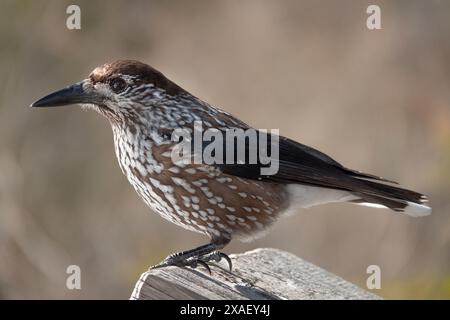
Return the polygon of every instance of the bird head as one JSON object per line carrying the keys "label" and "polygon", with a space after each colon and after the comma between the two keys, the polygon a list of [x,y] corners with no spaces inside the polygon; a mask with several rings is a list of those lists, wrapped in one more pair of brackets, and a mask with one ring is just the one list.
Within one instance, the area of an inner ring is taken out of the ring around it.
{"label": "bird head", "polygon": [[79,104],[87,108],[93,109],[111,119],[122,119],[128,115],[137,113],[141,110],[150,108],[185,91],[169,80],[160,72],[146,64],[132,60],[118,60],[118,61],[102,65],[94,69],[87,78],[79,82],[52,93],[42,98],[31,104],[31,107],[52,107]]}

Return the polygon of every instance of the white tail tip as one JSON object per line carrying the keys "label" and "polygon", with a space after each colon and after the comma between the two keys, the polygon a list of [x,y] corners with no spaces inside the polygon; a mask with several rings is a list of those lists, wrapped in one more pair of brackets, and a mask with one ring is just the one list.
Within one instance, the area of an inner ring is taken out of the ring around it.
{"label": "white tail tip", "polygon": [[404,213],[410,216],[417,217],[426,216],[431,214],[432,210],[432,208],[424,204],[419,204],[411,202],[408,202],[408,204],[404,209]]}
{"label": "white tail tip", "polygon": [[[414,217],[420,217],[430,215],[432,211],[431,207],[428,206],[424,204],[420,204],[411,202],[407,202],[407,206],[401,212],[401,213]],[[375,208],[383,208],[390,209],[386,207],[386,206],[378,204],[364,202],[359,204],[362,205]]]}

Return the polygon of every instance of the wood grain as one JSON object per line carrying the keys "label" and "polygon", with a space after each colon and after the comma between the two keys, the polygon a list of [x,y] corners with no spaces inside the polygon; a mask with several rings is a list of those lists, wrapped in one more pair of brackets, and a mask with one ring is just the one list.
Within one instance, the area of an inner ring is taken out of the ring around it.
{"label": "wood grain", "polygon": [[163,299],[236,299],[253,300],[282,299],[380,299],[379,297],[356,286],[292,254],[280,250],[264,248],[230,256],[233,262],[233,273],[228,272],[225,261],[211,266],[212,276],[200,267],[194,270],[187,268],[168,267],[160,269],[150,270],[142,274],[136,285],[131,297],[134,300]]}

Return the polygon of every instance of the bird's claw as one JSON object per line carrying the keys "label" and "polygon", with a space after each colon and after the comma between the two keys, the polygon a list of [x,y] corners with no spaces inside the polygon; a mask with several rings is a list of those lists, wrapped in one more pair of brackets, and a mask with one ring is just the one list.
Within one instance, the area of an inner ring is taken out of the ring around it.
{"label": "bird's claw", "polygon": [[207,255],[201,257],[199,258],[205,262],[213,261],[218,262],[219,262],[223,259],[225,259],[227,261],[230,273],[232,270],[232,262],[228,255],[227,255],[224,253],[219,251],[215,251]]}
{"label": "bird's claw", "polygon": [[211,276],[211,270],[208,264],[208,262],[212,261],[219,262],[224,258],[227,262],[229,267],[230,273],[232,269],[232,262],[229,256],[219,251],[215,251],[211,253],[203,256],[198,256],[187,258],[183,258],[183,256],[177,255],[171,255],[164,260],[160,263],[154,266],[150,267],[150,269],[154,269],[161,268],[169,266],[186,267],[190,267],[194,269],[199,265],[205,268]]}
{"label": "bird's claw", "polygon": [[191,268],[195,269],[197,265],[201,265],[202,266],[208,271],[209,275],[211,275],[211,270],[208,264],[205,262],[199,259],[193,259],[193,261],[191,265],[188,266],[193,267]]}
{"label": "bird's claw", "polygon": [[185,259],[172,259],[175,257],[171,256],[170,256],[164,260],[160,263],[156,265],[150,267],[149,269],[155,269],[162,268],[170,266],[183,267],[190,267],[194,269],[199,265],[203,266],[208,272],[210,274],[211,274],[211,270],[207,263],[199,258],[198,257],[194,257]]}

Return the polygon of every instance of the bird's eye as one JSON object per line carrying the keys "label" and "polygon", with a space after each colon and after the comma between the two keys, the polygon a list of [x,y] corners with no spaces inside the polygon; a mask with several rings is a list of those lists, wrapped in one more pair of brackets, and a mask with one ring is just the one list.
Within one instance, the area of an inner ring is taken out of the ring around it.
{"label": "bird's eye", "polygon": [[115,78],[110,81],[109,84],[111,88],[115,93],[119,93],[125,90],[127,86],[127,85],[126,81],[121,78],[117,77],[119,78]]}

